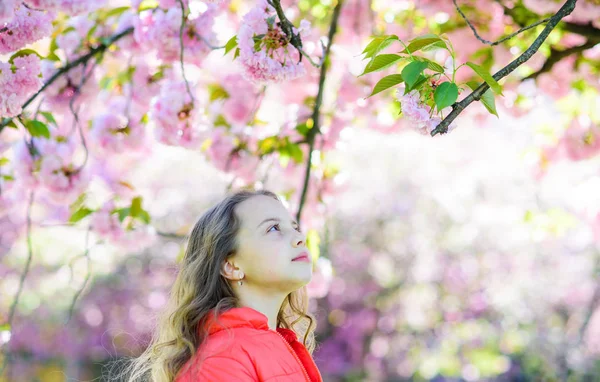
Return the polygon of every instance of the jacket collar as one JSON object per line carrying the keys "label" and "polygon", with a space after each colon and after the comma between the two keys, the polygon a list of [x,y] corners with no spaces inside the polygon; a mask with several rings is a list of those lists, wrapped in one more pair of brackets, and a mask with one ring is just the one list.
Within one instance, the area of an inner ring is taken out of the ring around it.
{"label": "jacket collar", "polygon": [[[217,332],[228,329],[244,327],[248,328],[252,328],[260,330],[269,330],[268,321],[267,316],[260,312],[249,307],[236,307],[223,312],[219,315],[217,320],[215,320],[211,310],[209,314],[206,324],[208,327],[208,334],[210,335]],[[277,331],[289,342],[297,339],[296,333],[292,330],[284,328],[277,328]]]}

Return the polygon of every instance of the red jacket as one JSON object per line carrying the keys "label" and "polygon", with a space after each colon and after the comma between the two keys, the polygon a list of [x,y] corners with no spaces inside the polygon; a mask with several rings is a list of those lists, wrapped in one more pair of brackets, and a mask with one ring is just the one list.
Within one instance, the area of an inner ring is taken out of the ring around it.
{"label": "red jacket", "polygon": [[298,339],[294,331],[280,327],[275,331],[269,329],[267,316],[251,308],[242,307],[228,310],[219,316],[219,322],[210,322],[209,327],[209,336],[194,357],[190,359],[176,378],[174,382],[235,381],[244,382],[248,381],[283,382],[323,382],[320,373],[310,354]]}

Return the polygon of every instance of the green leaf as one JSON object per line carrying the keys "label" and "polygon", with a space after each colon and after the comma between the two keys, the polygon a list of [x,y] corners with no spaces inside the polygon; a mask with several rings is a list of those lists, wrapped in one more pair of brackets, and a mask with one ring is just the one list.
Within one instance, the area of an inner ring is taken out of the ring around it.
{"label": "green leaf", "polygon": [[0,325],[0,331],[10,331],[11,329],[11,325],[7,323]]}
{"label": "green leaf", "polygon": [[157,0],[144,0],[139,4],[138,8],[138,12],[139,10],[140,12],[144,10],[156,8],[160,5],[159,4]]}
{"label": "green leaf", "polygon": [[367,98],[379,93],[404,81],[402,75],[398,74],[393,74],[382,78],[375,86],[371,94]]}
{"label": "green leaf", "polygon": [[57,125],[57,123],[55,119],[51,113],[49,112],[41,111],[40,114],[42,114],[48,122],[54,124],[56,127]]}
{"label": "green leaf", "polygon": [[410,63],[405,67],[404,67],[401,73],[402,77],[408,86],[411,87],[415,84],[419,78],[420,74],[428,67],[427,63],[418,61],[414,61]]}
{"label": "green leaf", "polygon": [[149,214],[147,211],[143,210],[141,210],[140,213],[141,214],[137,217],[140,218],[144,223],[149,224],[150,224],[151,219]]}
{"label": "green leaf", "polygon": [[382,70],[387,68],[404,58],[396,54],[382,54],[377,56],[366,66],[364,71],[360,76],[370,73]]}
{"label": "green leaf", "polygon": [[53,52],[50,52],[46,58],[48,60],[58,62],[60,61],[60,58]]}
{"label": "green leaf", "polygon": [[429,50],[437,48],[441,48],[448,49],[446,44],[443,39],[438,36],[434,34],[425,34],[427,35],[420,36],[410,41],[408,46],[401,52],[407,54],[411,54],[419,50]]}
{"label": "green leaf", "polygon": [[269,154],[273,152],[280,146],[279,144],[279,140],[277,136],[273,136],[262,139],[258,143],[258,147],[261,154],[266,155],[264,154]]}
{"label": "green leaf", "polygon": [[361,54],[369,54],[369,52],[371,52],[387,38],[385,36],[381,36],[379,37],[375,37],[365,48]]}
{"label": "green leaf", "polygon": [[0,159],[0,166],[2,166],[8,163],[9,163],[9,159],[7,158],[3,158],[5,157],[1,158]]}
{"label": "green leaf", "polygon": [[306,124],[308,123],[300,123],[302,124],[298,124],[295,129],[303,136],[306,137],[308,133],[312,128],[313,125],[311,123],[310,127]]}
{"label": "green leaf", "polygon": [[272,16],[266,19],[267,22],[270,28],[274,28],[273,27],[276,17],[275,15]]}
{"label": "green leaf", "polygon": [[213,123],[214,126],[221,126],[230,127],[230,125],[223,115],[224,114],[219,114],[215,119]]}
{"label": "green leaf", "polygon": [[6,123],[6,127],[12,128],[14,129],[18,129],[18,127],[12,119],[11,119]]}
{"label": "green leaf", "polygon": [[37,55],[41,60],[45,57],[42,57],[39,53],[34,50],[30,49],[22,49],[11,56],[8,61],[11,64],[13,64],[15,59],[19,57],[27,56],[33,54]]}
{"label": "green leaf", "polygon": [[69,219],[69,222],[74,223],[75,223],[81,220],[92,213],[94,211],[86,207],[82,207],[73,213]]}
{"label": "green leaf", "polygon": [[471,62],[465,63],[474,70],[491,88],[496,94],[502,95],[502,88],[498,83],[492,76],[492,75],[485,70],[480,66]]}
{"label": "green leaf", "polygon": [[301,149],[297,144],[293,143],[289,143],[287,147],[288,147],[288,152],[292,159],[297,163],[302,163],[303,161],[303,153]]}
{"label": "green leaf", "polygon": [[379,40],[373,40],[374,44],[369,44],[363,53],[366,53],[364,58],[374,58],[381,51],[390,45],[393,41],[399,41],[399,38],[395,35],[390,35],[383,38]]}
{"label": "green leaf", "polygon": [[233,59],[235,60],[240,54],[240,50],[238,46],[235,51]]}
{"label": "green leaf", "polygon": [[225,51],[224,55],[225,55],[234,48],[238,46],[237,39],[237,35],[235,35],[226,43],[225,47]]}
{"label": "green leaf", "polygon": [[133,217],[137,217],[142,209],[141,205],[142,203],[142,197],[137,197],[133,198],[132,201],[130,209],[130,215]]}
{"label": "green leaf", "polygon": [[452,82],[444,82],[437,87],[434,93],[434,101],[438,109],[441,110],[445,108],[454,104],[458,97],[458,88],[456,84]]}
{"label": "green leaf", "polygon": [[428,77],[421,74],[418,78],[416,82],[411,86],[406,86],[404,94],[408,94],[409,92],[413,90],[418,89],[427,81]]}
{"label": "green leaf", "polygon": [[488,111],[492,114],[499,118],[498,114],[497,114],[494,95],[490,89],[489,89],[481,96],[481,101]]}
{"label": "green leaf", "polygon": [[209,93],[209,98],[210,102],[212,102],[219,99],[225,99],[229,98],[229,95],[225,89],[218,84],[208,85]]}
{"label": "green leaf", "polygon": [[120,222],[124,222],[122,221],[128,216],[130,216],[130,208],[128,207],[126,208],[122,208],[117,210],[119,217]]}
{"label": "green leaf", "polygon": [[109,10],[105,15],[105,17],[106,19],[113,16],[118,16],[131,8],[127,6],[123,6],[125,7],[119,7]]}
{"label": "green leaf", "polygon": [[445,72],[444,67],[433,61],[424,57],[414,56],[413,55],[414,60],[427,63],[427,68],[431,70],[439,73],[443,73]]}
{"label": "green leaf", "polygon": [[47,126],[43,123],[37,120],[29,120],[26,124],[27,129],[33,137],[38,137],[42,136],[49,139],[50,137],[50,132]]}

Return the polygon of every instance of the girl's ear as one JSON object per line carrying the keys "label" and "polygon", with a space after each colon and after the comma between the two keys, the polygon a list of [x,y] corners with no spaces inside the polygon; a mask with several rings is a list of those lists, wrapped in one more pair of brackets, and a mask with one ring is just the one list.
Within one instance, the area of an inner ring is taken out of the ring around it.
{"label": "girl's ear", "polygon": [[226,260],[222,263],[220,272],[222,276],[230,280],[237,280],[242,277],[243,273],[241,270],[228,260]]}

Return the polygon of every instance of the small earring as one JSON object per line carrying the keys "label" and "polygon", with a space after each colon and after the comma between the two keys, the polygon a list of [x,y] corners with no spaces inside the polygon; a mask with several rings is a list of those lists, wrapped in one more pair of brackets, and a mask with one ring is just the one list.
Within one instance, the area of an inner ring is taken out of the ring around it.
{"label": "small earring", "polygon": [[243,281],[241,280],[239,280],[238,283],[241,287],[243,285]]}

